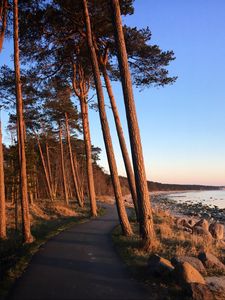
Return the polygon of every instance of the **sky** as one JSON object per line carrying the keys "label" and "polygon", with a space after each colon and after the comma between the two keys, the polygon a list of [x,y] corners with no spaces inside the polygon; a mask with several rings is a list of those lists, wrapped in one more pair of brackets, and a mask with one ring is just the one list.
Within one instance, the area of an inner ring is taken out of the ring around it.
{"label": "sky", "polygon": [[[152,33],[151,44],[158,44],[162,50],[173,50],[176,58],[168,68],[171,76],[178,76],[177,82],[169,86],[157,88],[153,87],[140,91],[134,87],[134,94],[142,141],[147,176],[149,180],[167,183],[225,185],[225,92],[224,85],[225,77],[224,73],[225,63],[225,0],[169,0],[135,0],[134,5],[135,11],[134,15],[123,18],[123,22],[130,26],[144,27],[149,26]],[[100,165],[108,172],[108,166],[99,119],[98,112],[90,111],[90,120],[92,143],[102,149]],[[109,120],[119,174],[125,175],[122,159],[114,124],[111,109],[107,108],[107,112]],[[118,105],[127,142],[129,143],[122,92],[120,83],[114,83],[113,86]],[[11,64],[9,56],[12,51],[12,46],[11,42],[5,42],[4,48],[0,58],[0,66],[4,63]],[[6,128],[7,114],[3,112],[3,124]],[[8,142],[9,138],[4,130],[4,142]],[[106,103],[109,103],[106,95]]]}

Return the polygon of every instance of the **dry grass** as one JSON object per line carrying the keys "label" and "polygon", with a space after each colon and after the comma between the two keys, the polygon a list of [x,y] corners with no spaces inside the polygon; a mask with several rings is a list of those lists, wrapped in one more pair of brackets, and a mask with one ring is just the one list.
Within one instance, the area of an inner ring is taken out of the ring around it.
{"label": "dry grass", "polygon": [[[224,262],[224,250],[218,242],[214,241],[208,241],[202,236],[186,232],[177,228],[176,221],[168,212],[158,210],[154,212],[154,220],[156,235],[156,241],[153,246],[151,252],[145,252],[141,246],[141,240],[138,234],[138,227],[137,223],[132,223],[133,230],[135,234],[131,237],[125,237],[121,235],[121,232],[119,227],[114,231],[113,238],[118,250],[133,273],[138,274],[137,277],[147,280],[146,273],[146,269],[149,256],[151,253],[155,253],[167,259],[171,260],[172,257],[177,256],[192,256],[196,257],[200,251],[208,251],[216,256]],[[214,270],[208,270],[210,275],[216,275],[218,271]]]}
{"label": "dry grass", "polygon": [[220,245],[213,240],[208,240],[204,237],[200,235],[190,233],[178,228],[176,224],[175,218],[168,214],[162,211],[157,210],[154,215],[155,226],[157,237],[157,244],[154,248],[154,251],[165,258],[170,259],[176,255],[180,255],[197,256],[200,251],[207,251],[223,259],[223,250]]}

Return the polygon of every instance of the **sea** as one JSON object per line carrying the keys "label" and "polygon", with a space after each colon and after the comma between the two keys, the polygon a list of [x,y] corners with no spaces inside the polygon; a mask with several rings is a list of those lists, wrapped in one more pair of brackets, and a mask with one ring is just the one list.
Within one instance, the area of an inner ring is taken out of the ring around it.
{"label": "sea", "polygon": [[170,194],[166,197],[169,199],[176,201],[180,203],[186,202],[191,204],[198,203],[202,203],[203,205],[207,205],[211,207],[217,206],[219,208],[224,209],[225,207],[225,190],[208,190],[206,191],[197,191],[185,192],[181,192]]}

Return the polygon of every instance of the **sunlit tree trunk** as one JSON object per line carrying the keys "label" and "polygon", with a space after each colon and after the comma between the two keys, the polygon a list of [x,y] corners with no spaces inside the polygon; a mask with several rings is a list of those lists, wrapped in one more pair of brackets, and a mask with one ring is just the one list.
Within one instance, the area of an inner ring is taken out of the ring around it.
{"label": "sunlit tree trunk", "polygon": [[33,239],[30,229],[30,220],[28,198],[27,180],[26,163],[25,145],[24,128],[23,105],[21,86],[20,75],[19,51],[19,47],[18,24],[18,0],[13,0],[13,12],[14,34],[14,64],[15,72],[16,94],[16,101],[17,111],[18,127],[17,131],[19,143],[20,151],[19,150],[20,156],[19,164],[20,166],[20,185],[21,199],[23,231],[24,243],[32,243]]}
{"label": "sunlit tree trunk", "polygon": [[69,151],[70,163],[71,168],[73,177],[73,181],[75,190],[75,194],[79,204],[82,207],[84,203],[84,198],[83,200],[82,195],[80,191],[78,178],[77,176],[75,167],[74,162],[72,150],[70,135],[69,123],[68,122],[68,116],[66,112],[65,114],[65,121],[66,125],[67,139]]}
{"label": "sunlit tree trunk", "polygon": [[79,78],[80,79],[76,80],[76,73],[77,69],[75,64],[73,64],[73,85],[74,91],[78,98],[79,98],[81,110],[82,122],[83,128],[83,132],[85,147],[86,165],[86,169],[88,188],[89,197],[91,206],[91,213],[93,217],[97,216],[97,209],[95,189],[94,182],[93,172],[92,159],[91,138],[90,133],[88,113],[87,94],[88,94],[89,86],[86,81],[84,71],[81,65],[79,63],[78,66],[78,72]]}
{"label": "sunlit tree trunk", "polygon": [[93,44],[90,20],[88,10],[87,1],[83,0],[84,15],[85,19],[87,39],[89,49],[91,58],[92,66],[97,94],[100,117],[103,134],[104,141],[106,149],[110,171],[113,185],[119,218],[123,233],[123,234],[128,235],[132,235],[132,230],[129,222],[124,203],[116,164],[110,132],[105,109],[103,90],[101,82],[100,73],[96,52]]}
{"label": "sunlit tree trunk", "polygon": [[64,198],[67,205],[69,204],[68,190],[67,183],[66,175],[65,170],[64,157],[64,153],[62,137],[62,129],[60,125],[59,127],[59,132],[60,148],[61,165],[63,180],[64,197]]}
{"label": "sunlit tree trunk", "polygon": [[46,147],[46,154],[47,162],[48,170],[50,185],[51,186],[52,198],[55,199],[55,194],[53,192],[53,182],[52,173],[50,160],[49,147],[48,143],[47,141],[45,145]]}
{"label": "sunlit tree trunk", "polygon": [[[3,151],[2,138],[1,119],[0,122],[0,239],[6,239],[6,214],[5,195],[5,191],[4,174],[4,160]],[[1,114],[1,110],[0,112]]]}
{"label": "sunlit tree trunk", "polygon": [[0,52],[2,51],[3,43],[5,35],[7,22],[7,12],[9,7],[8,2],[7,0],[1,0],[0,3],[0,19],[1,23],[0,32]]}
{"label": "sunlit tree trunk", "polygon": [[39,151],[41,159],[44,172],[47,185],[47,188],[50,200],[53,201],[54,199],[51,185],[48,171],[45,161],[41,145],[40,141],[36,133],[34,133],[37,141]]}
{"label": "sunlit tree trunk", "polygon": [[81,96],[80,98],[81,112],[82,116],[83,130],[85,146],[86,158],[87,178],[89,194],[90,199],[91,209],[92,216],[97,216],[97,210],[96,199],[94,183],[93,171],[92,162],[92,155],[91,142],[89,125],[88,114],[88,106],[86,100],[84,96]]}
{"label": "sunlit tree trunk", "polygon": [[127,176],[129,186],[137,218],[138,220],[138,209],[137,198],[135,180],[133,171],[132,166],[127,148],[125,138],[124,136],[119,114],[111,85],[109,77],[107,73],[106,66],[102,64],[103,70],[103,75],[106,87],[110,101],[112,110],[113,111],[114,119],[117,131],[117,133],[119,140],[121,150],[123,158]]}
{"label": "sunlit tree trunk", "polygon": [[129,68],[127,55],[123,31],[121,17],[119,1],[117,0],[111,0],[112,14],[112,19],[115,33],[116,45],[120,71],[123,90],[126,113],[129,132],[132,156],[135,176],[137,194],[139,214],[140,228],[140,232],[142,236],[144,247],[146,250],[150,249],[155,239],[155,235],[154,231],[152,211],[151,206],[145,171],[141,140],[139,128],[137,118],[135,104],[133,94],[131,77]]}

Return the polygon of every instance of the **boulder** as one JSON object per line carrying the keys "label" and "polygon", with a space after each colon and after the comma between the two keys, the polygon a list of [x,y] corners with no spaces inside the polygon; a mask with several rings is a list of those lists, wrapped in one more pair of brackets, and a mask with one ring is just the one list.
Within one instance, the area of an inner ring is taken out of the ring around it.
{"label": "boulder", "polygon": [[174,270],[175,275],[178,281],[182,286],[186,287],[189,285],[187,284],[196,283],[205,284],[205,281],[201,274],[189,263],[188,262],[184,262],[182,263],[177,263]]}
{"label": "boulder", "polygon": [[219,277],[214,276],[210,277],[207,277],[206,280],[207,285],[213,294],[215,300],[220,300],[225,299],[225,276]]}
{"label": "boulder", "polygon": [[215,299],[213,294],[208,286],[204,284],[196,283],[190,283],[188,287],[188,293],[191,297],[191,299],[196,300],[213,300]]}
{"label": "boulder", "polygon": [[225,272],[225,266],[217,257],[212,254],[208,252],[200,252],[198,256],[198,257],[202,262],[206,268],[211,268],[215,269],[219,271]]}
{"label": "boulder", "polygon": [[173,271],[174,269],[174,267],[168,259],[163,258],[156,254],[154,254],[150,256],[148,260],[148,270],[149,274],[154,275],[163,276],[167,275]]}
{"label": "boulder", "polygon": [[196,223],[196,220],[192,219],[190,219],[189,218],[188,223],[192,228]]}
{"label": "boulder", "polygon": [[208,231],[209,229],[209,224],[207,220],[206,219],[202,219],[198,221],[194,226],[195,227],[201,227]]}
{"label": "boulder", "polygon": [[179,227],[180,226],[186,227],[191,229],[192,227],[188,222],[186,219],[182,218],[178,218],[176,221],[176,225]]}
{"label": "boulder", "polygon": [[193,229],[193,233],[200,235],[205,238],[207,242],[211,242],[212,240],[212,236],[210,232],[204,228],[199,226],[194,226]]}
{"label": "boulder", "polygon": [[193,266],[198,272],[204,276],[208,275],[207,274],[207,272],[203,264],[198,258],[189,256],[176,256],[171,259],[171,262],[174,267],[175,266],[179,263],[182,263],[187,262]]}
{"label": "boulder", "polygon": [[215,222],[211,224],[210,224],[209,228],[209,232],[212,234],[213,238],[217,239],[218,240],[222,240],[224,237],[224,225],[220,224],[216,222]]}
{"label": "boulder", "polygon": [[192,229],[184,226],[178,225],[177,228],[179,230],[185,231],[186,232],[192,233]]}

